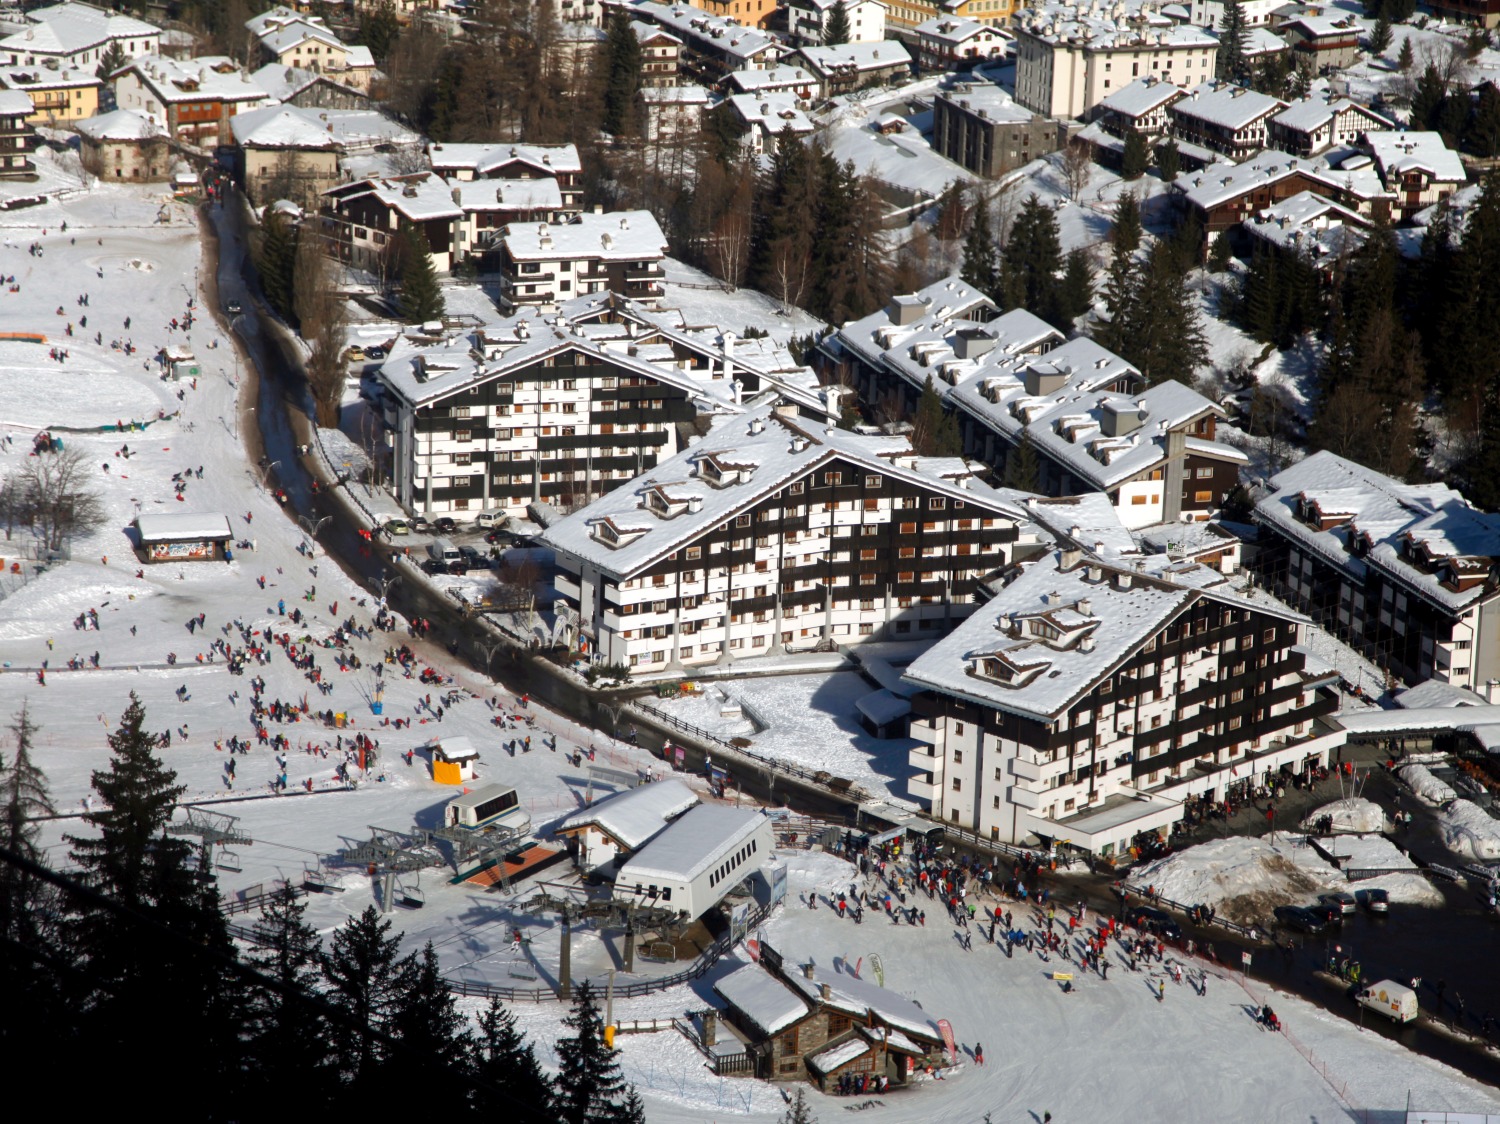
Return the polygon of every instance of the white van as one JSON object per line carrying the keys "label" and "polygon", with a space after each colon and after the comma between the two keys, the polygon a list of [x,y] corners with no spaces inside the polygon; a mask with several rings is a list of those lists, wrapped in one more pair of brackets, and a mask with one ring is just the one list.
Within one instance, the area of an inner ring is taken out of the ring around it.
{"label": "white van", "polygon": [[427,547],[428,554],[433,559],[446,565],[462,560],[462,554],[454,544],[447,538],[437,537]]}
{"label": "white van", "polygon": [[490,529],[504,526],[507,521],[507,516],[501,511],[479,512],[474,519],[474,527],[481,529]]}
{"label": "white van", "polygon": [[1418,995],[1412,988],[1389,979],[1368,986],[1356,994],[1356,1001],[1363,1006],[1380,1013],[1397,1022],[1403,1023],[1415,1020],[1419,1016]]}

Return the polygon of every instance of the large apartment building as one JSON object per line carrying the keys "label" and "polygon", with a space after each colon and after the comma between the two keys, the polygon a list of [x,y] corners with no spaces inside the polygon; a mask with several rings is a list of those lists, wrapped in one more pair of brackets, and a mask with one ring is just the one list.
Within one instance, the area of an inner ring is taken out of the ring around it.
{"label": "large apartment building", "polygon": [[1410,485],[1324,451],[1307,458],[1270,479],[1270,492],[1256,505],[1255,520],[1263,534],[1256,564],[1268,586],[1399,679],[1411,684],[1434,679],[1481,692],[1500,675],[1500,518],[1477,510],[1444,483]]}
{"label": "large apartment building", "polygon": [[26,14],[26,27],[0,39],[0,64],[15,66],[47,65],[61,69],[76,68],[93,72],[114,46],[128,59],[154,54],[159,50],[161,31],[155,26],[130,16],[90,4],[68,0],[63,3],[34,8]]}
{"label": "large apartment building", "polygon": [[496,245],[501,276],[500,304],[509,311],[524,308],[551,310],[574,296],[609,291],[637,300],[654,301],[662,297],[667,240],[651,212],[637,211],[580,214],[567,223],[513,223],[500,232]]}
{"label": "large apartment building", "polygon": [[989,83],[958,83],[951,89],[938,92],[933,98],[933,146],[940,154],[977,174],[993,179],[1057,150],[1065,134],[1054,121],[1038,115],[1014,102],[1002,89]]}
{"label": "large apartment building", "polygon": [[908,788],[935,817],[995,840],[1020,841],[1031,835],[1105,856],[1121,854],[1141,837],[1164,832],[1183,817],[1183,801],[1207,795],[1217,799],[1278,774],[1325,762],[1330,745],[1342,744],[1342,732],[1326,731],[1318,719],[1338,709],[1334,669],[1321,667],[1298,645],[1304,618],[1263,598],[1248,601],[1223,586],[1196,584],[1212,573],[1177,582],[1090,557],[1080,550],[1062,550],[1033,563],[949,636],[909,665],[903,678],[916,688],[910,735],[922,743],[909,754],[915,775]]}
{"label": "large apartment building", "polygon": [[1155,77],[1187,87],[1202,83],[1214,75],[1219,39],[1198,28],[1171,20],[1147,4],[1116,5],[1109,15],[1099,9],[1048,2],[1018,12],[1010,28],[1016,39],[1016,101],[1040,114],[1062,118],[1084,116],[1112,92],[1140,78]]}
{"label": "large apartment building", "polygon": [[692,327],[673,314],[646,310],[611,293],[567,301],[561,313],[544,317],[530,311],[475,331],[430,338],[416,332],[395,342],[379,372],[384,420],[392,453],[392,492],[404,510],[428,515],[498,509],[521,517],[535,500],[568,509],[594,500],[679,452],[716,415],[738,413],[743,396],[772,391],[810,418],[838,418],[841,395],[817,386],[814,374],[769,340],[737,340],[732,332]]}
{"label": "large apartment building", "polygon": [[153,55],[137,58],[114,76],[115,96],[118,107],[137,111],[161,122],[171,139],[208,147],[231,142],[230,120],[235,114],[265,106],[270,96],[232,59],[218,55],[179,60]]}
{"label": "large apartment building", "polygon": [[763,399],[739,415],[725,419],[692,447],[549,528],[544,537],[557,553],[557,592],[576,613],[581,638],[596,659],[645,673],[871,640],[920,639],[943,635],[973,610],[981,583],[1013,563],[1025,516],[972,475],[961,458],[917,458],[905,438],[863,435],[795,415],[795,408]]}

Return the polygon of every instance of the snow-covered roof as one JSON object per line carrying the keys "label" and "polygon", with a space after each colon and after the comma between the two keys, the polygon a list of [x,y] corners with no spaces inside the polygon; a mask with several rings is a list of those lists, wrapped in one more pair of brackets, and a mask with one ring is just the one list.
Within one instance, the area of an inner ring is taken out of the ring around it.
{"label": "snow-covered roof", "polygon": [[1366,566],[1376,566],[1388,580],[1452,613],[1495,594],[1490,577],[1500,556],[1500,515],[1481,513],[1445,483],[1407,484],[1323,450],[1270,478],[1271,492],[1256,504],[1256,520],[1291,538],[1358,582],[1363,582]]}
{"label": "snow-covered roof", "polygon": [[1485,699],[1476,693],[1458,685],[1432,679],[1398,691],[1393,697],[1399,707],[1406,709],[1418,709],[1442,707],[1469,707],[1486,705]]}
{"label": "snow-covered roof", "polygon": [[766,134],[775,135],[788,128],[796,135],[810,134],[815,126],[800,106],[797,98],[789,92],[776,91],[750,94],[736,94],[724,99],[736,115],[748,126],[759,126]]}
{"label": "snow-covered roof", "polygon": [[751,93],[767,90],[792,89],[812,86],[815,80],[806,68],[792,65],[780,65],[771,67],[740,70],[730,73],[725,80],[725,85],[740,92]]}
{"label": "snow-covered roof", "polygon": [[643,43],[653,39],[664,39],[674,43],[681,44],[681,39],[660,26],[638,20],[631,20],[630,27],[637,39]]}
{"label": "snow-covered roof", "polygon": [[593,827],[607,835],[625,850],[637,850],[664,829],[667,823],[699,803],[699,797],[681,781],[667,778],[605,797],[569,815],[553,828],[558,834]]}
{"label": "snow-covered roof", "polygon": [[1325,91],[1291,103],[1272,118],[1273,123],[1283,128],[1305,133],[1310,133],[1325,126],[1341,113],[1355,112],[1365,118],[1375,127],[1394,128],[1393,122],[1365,106],[1343,97],[1337,97]]}
{"label": "snow-covered roof", "polygon": [[[670,879],[690,882],[749,839],[766,820],[760,809],[700,805],[686,812],[657,835],[620,868],[616,885],[625,886],[654,879]],[[773,856],[768,853],[759,861],[769,861]]]}
{"label": "snow-covered roof", "polygon": [[911,710],[910,700],[896,695],[888,689],[882,688],[858,699],[855,705],[862,715],[877,726],[883,726],[907,715]]}
{"label": "snow-covered roof", "polygon": [[793,482],[837,461],[872,474],[886,475],[966,503],[980,512],[1021,522],[1023,518],[992,489],[976,480],[966,462],[956,458],[921,458],[914,455],[905,436],[866,436],[806,418],[783,416],[772,403],[762,402],[740,414],[726,419],[698,443],[549,527],[543,537],[552,546],[596,565],[604,572],[624,579],[701,536]]}
{"label": "snow-covered roof", "polygon": [[559,210],[563,204],[560,188],[555,178],[542,177],[533,179],[479,179],[463,181],[454,179],[446,181],[451,192],[456,194],[459,206],[466,212],[501,210]]}
{"label": "snow-covered roof", "polygon": [[1070,559],[1056,551],[1031,564],[955,630],[907,667],[905,679],[919,686],[970,699],[998,709],[1048,722],[1055,720],[1174,619],[1200,600],[1221,602],[1303,624],[1306,618],[1265,601],[1251,603],[1223,590],[1190,587],[1096,560]]}
{"label": "snow-covered roof", "polygon": [[461,217],[464,211],[453,199],[451,190],[444,180],[431,172],[419,172],[408,175],[367,179],[330,188],[323,193],[327,198],[342,201],[370,196],[414,222]]}
{"label": "snow-covered roof", "polygon": [[300,20],[283,24],[269,29],[259,37],[259,44],[272,55],[277,56],[302,44],[311,41],[337,48],[342,52],[344,48],[341,40],[325,27],[319,27]]}
{"label": "snow-covered roof", "polygon": [[760,56],[778,57],[784,49],[776,39],[764,32],[743,26],[731,18],[713,15],[702,9],[683,3],[666,4],[643,0],[629,9],[631,15],[646,19],[670,30],[684,41],[727,58],[736,66],[747,67]]}
{"label": "snow-covered roof", "polygon": [[434,170],[446,174],[466,170],[482,177],[512,163],[520,163],[546,175],[581,173],[582,167],[576,144],[547,145],[512,143],[491,144],[485,143],[432,143],[428,148],[429,163]]}
{"label": "snow-covered roof", "polygon": [[1371,131],[1365,134],[1364,141],[1389,187],[1391,177],[1410,172],[1425,172],[1438,182],[1464,183],[1468,176],[1458,154],[1446,146],[1440,133],[1428,131],[1414,132]]}
{"label": "snow-covered roof", "polygon": [[63,3],[31,11],[27,15],[30,24],[23,29],[0,40],[0,50],[53,55],[70,55],[118,39],[155,38],[161,33],[156,26],[128,16],[81,3]]}
{"label": "snow-covered roof", "polygon": [[708,105],[713,100],[710,91],[704,87],[693,83],[686,83],[676,86],[644,88],[638,92],[643,102],[649,105],[667,106],[672,105]]}
{"label": "snow-covered roof", "polygon": [[76,122],[75,127],[81,135],[97,141],[143,141],[165,136],[165,129],[150,116],[126,109],[119,109]]}
{"label": "snow-covered roof", "polygon": [[1012,97],[998,86],[988,83],[965,82],[956,84],[952,89],[941,91],[935,96],[963,108],[982,114],[987,118],[1001,122],[1027,123],[1033,118],[1032,112],[1014,101]]}
{"label": "snow-covered roof", "polygon": [[1264,209],[1243,224],[1248,232],[1288,251],[1305,254],[1314,262],[1321,263],[1354,251],[1365,242],[1372,223],[1361,215],[1311,192],[1303,191]]}
{"label": "snow-covered roof", "polygon": [[714,991],[758,1028],[767,1036],[772,1036],[789,1027],[809,1014],[810,1008],[806,1001],[758,963],[751,963],[735,970],[713,985]]}
{"label": "snow-covered roof", "polygon": [[245,21],[244,25],[251,34],[258,38],[277,28],[292,24],[302,23],[325,29],[326,25],[321,16],[303,14],[288,6],[278,5]]}
{"label": "snow-covered roof", "polygon": [[184,60],[177,60],[158,55],[149,55],[132,60],[122,71],[135,73],[160,101],[167,103],[209,101],[236,102],[265,100],[268,93],[231,59],[224,56],[205,56]]}
{"label": "snow-covered roof", "polygon": [[[871,1019],[934,1045],[943,1041],[937,1021],[926,1013],[915,1001],[852,974],[834,971],[815,965],[809,971],[805,968],[800,971],[788,967],[784,969],[787,984],[811,1002]],[[828,995],[822,994],[826,986]]]}
{"label": "snow-covered roof", "polygon": [[0,68],[0,86],[8,89],[43,90],[74,89],[88,87],[102,87],[103,81],[92,71],[80,68],[68,67],[53,68],[37,65]]}
{"label": "snow-covered roof", "polygon": [[1283,33],[1290,28],[1301,28],[1309,38],[1345,38],[1357,40],[1361,28],[1352,15],[1334,17],[1321,15],[1303,14],[1284,21],[1278,27]]}
{"label": "snow-covered roof", "polygon": [[1103,108],[1126,117],[1140,117],[1184,97],[1186,91],[1172,82],[1148,76],[1134,81],[1108,95],[1100,103]]}
{"label": "snow-covered roof", "polygon": [[796,54],[814,74],[823,79],[845,76],[851,72],[860,73],[883,70],[895,66],[911,66],[912,58],[906,47],[896,39],[879,41],[848,43],[831,46],[808,46],[799,48]]}
{"label": "snow-covered roof", "polygon": [[873,1043],[861,1035],[856,1034],[841,1042],[824,1048],[813,1054],[804,1056],[809,1067],[822,1074],[831,1074],[841,1067],[870,1052]]}
{"label": "snow-covered roof", "polygon": [[667,253],[667,239],[651,212],[644,210],[599,213],[587,212],[566,223],[511,223],[504,230],[500,239],[509,255],[516,262],[591,259],[607,261],[658,261]]}
{"label": "snow-covered roof", "polygon": [[1243,54],[1246,58],[1257,58],[1265,55],[1280,54],[1289,51],[1289,43],[1265,26],[1245,27]]}
{"label": "snow-covered roof", "polygon": [[968,18],[950,15],[943,15],[928,19],[918,24],[913,30],[920,39],[932,40],[953,46],[960,46],[972,39],[981,37],[1008,40],[1009,36],[999,28]]}
{"label": "snow-covered roof", "polygon": [[280,62],[272,61],[251,72],[252,81],[264,89],[271,101],[288,102],[299,93],[311,86],[322,83],[338,87],[353,94],[362,96],[361,92],[340,82],[329,74],[290,66]]}
{"label": "snow-covered roof", "polygon": [[479,752],[468,736],[444,736],[432,739],[427,746],[435,757],[448,762],[470,761],[478,758]]}
{"label": "snow-covered roof", "polygon": [[303,150],[332,150],[338,147],[332,134],[317,118],[315,112],[288,105],[272,105],[238,114],[230,119],[231,132],[236,142],[243,147],[296,149]]}
{"label": "snow-covered roof", "polygon": [[136,517],[135,522],[142,543],[211,540],[227,540],[233,537],[227,516],[216,513],[182,513],[143,514]]}
{"label": "snow-covered roof", "polygon": [[1277,149],[1267,149],[1240,164],[1225,162],[1213,164],[1189,176],[1180,176],[1173,184],[1173,189],[1183,193],[1188,201],[1207,211],[1255,190],[1266,187],[1294,174],[1301,174],[1335,189],[1348,190],[1361,197],[1368,189],[1368,184],[1360,185],[1345,171],[1333,172],[1322,159],[1296,157]]}
{"label": "snow-covered roof", "polygon": [[4,89],[0,89],[0,116],[9,117],[29,117],[34,111],[34,104],[30,96],[23,91]]}
{"label": "snow-covered roof", "polygon": [[1174,117],[1191,118],[1228,130],[1237,131],[1285,107],[1286,103],[1277,98],[1235,84],[1207,81],[1193,88],[1171,105],[1170,112]]}
{"label": "snow-covered roof", "polygon": [[1016,11],[1012,17],[1012,29],[1051,43],[1086,42],[1092,50],[1170,47],[1217,48],[1218,39],[1192,24],[1181,24],[1158,13],[1156,0],[1125,0],[1106,10],[1097,5],[1086,9],[1081,5],[1049,0]]}

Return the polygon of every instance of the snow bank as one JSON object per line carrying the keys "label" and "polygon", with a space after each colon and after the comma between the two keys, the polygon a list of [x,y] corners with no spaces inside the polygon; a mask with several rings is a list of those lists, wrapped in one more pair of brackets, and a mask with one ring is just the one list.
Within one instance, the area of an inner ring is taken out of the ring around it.
{"label": "snow bank", "polygon": [[1472,801],[1455,799],[1441,813],[1438,820],[1439,831],[1446,847],[1456,855],[1474,861],[1490,861],[1500,859],[1500,824]]}
{"label": "snow bank", "polygon": [[1193,846],[1142,867],[1132,875],[1133,884],[1155,886],[1164,897],[1185,904],[1211,904],[1225,917],[1244,923],[1261,922],[1276,906],[1307,901],[1321,891],[1347,886],[1343,875],[1331,867],[1306,843],[1282,838],[1274,843],[1258,838],[1227,838]]}
{"label": "snow bank", "polygon": [[1457,795],[1453,788],[1433,775],[1424,765],[1412,764],[1398,769],[1398,775],[1411,788],[1415,795],[1433,805],[1440,806],[1454,800]]}
{"label": "snow bank", "polygon": [[1313,810],[1302,820],[1301,827],[1312,829],[1318,820],[1325,816],[1332,817],[1332,831],[1353,833],[1380,832],[1385,828],[1385,813],[1379,806],[1368,800],[1350,797],[1337,800]]}

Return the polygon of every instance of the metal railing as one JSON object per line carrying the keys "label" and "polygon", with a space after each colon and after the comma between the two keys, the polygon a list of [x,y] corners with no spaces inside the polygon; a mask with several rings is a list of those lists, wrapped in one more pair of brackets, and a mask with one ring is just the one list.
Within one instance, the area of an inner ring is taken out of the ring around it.
{"label": "metal railing", "polygon": [[[1135,895],[1144,903],[1148,903],[1153,906],[1166,906],[1179,912],[1190,916],[1194,906],[1168,899],[1155,892],[1148,893],[1146,888],[1122,883],[1122,888],[1127,892]],[[1216,917],[1208,924],[1223,928],[1247,939],[1257,941],[1263,939],[1264,935],[1259,928],[1242,925],[1224,918]]]}

